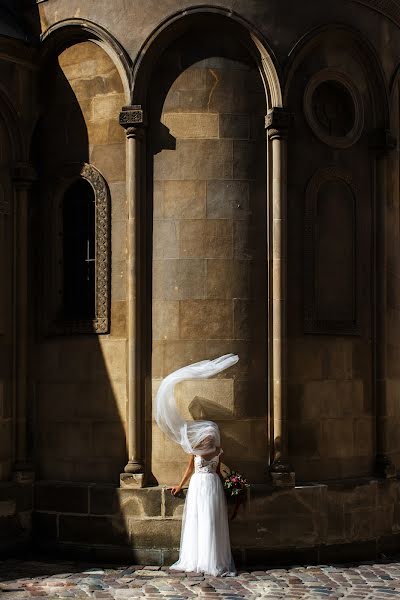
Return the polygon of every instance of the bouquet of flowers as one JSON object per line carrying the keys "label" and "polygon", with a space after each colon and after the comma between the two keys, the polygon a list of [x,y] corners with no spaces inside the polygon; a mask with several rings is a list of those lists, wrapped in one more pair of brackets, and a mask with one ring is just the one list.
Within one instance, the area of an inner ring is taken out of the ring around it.
{"label": "bouquet of flowers", "polygon": [[224,478],[224,488],[226,492],[227,492],[229,496],[237,496],[245,491],[246,488],[250,487],[243,475],[232,469],[229,474]]}
{"label": "bouquet of flowers", "polygon": [[230,471],[224,475],[223,480],[224,489],[229,498],[235,498],[235,505],[233,513],[229,520],[233,520],[236,516],[239,509],[240,505],[244,503],[246,499],[245,491],[250,485],[247,481],[243,475],[234,470],[228,470]]}

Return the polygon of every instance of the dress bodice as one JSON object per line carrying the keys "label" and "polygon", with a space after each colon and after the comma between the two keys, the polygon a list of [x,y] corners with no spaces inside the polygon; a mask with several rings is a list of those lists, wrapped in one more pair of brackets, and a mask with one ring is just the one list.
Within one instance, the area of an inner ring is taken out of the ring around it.
{"label": "dress bodice", "polygon": [[216,473],[221,452],[214,457],[210,459],[205,459],[204,457],[196,455],[194,461],[195,469],[195,473]]}

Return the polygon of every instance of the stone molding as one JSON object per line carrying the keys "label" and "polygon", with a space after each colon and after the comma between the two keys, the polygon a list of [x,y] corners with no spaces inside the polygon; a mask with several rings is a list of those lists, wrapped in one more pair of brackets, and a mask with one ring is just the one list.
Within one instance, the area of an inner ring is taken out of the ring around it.
{"label": "stone molding", "polygon": [[357,280],[357,256],[354,257],[353,301],[354,321],[320,320],[317,316],[317,302],[315,288],[315,218],[315,209],[319,190],[324,183],[337,180],[344,182],[351,190],[354,200],[353,208],[354,214],[353,236],[357,236],[357,192],[351,174],[339,167],[330,167],[317,170],[311,179],[306,190],[304,224],[304,333],[337,334],[359,335],[358,316],[358,300],[356,284]]}
{"label": "stone molding", "polygon": [[[110,286],[110,237],[111,232],[110,225],[110,196],[107,184],[100,172],[92,165],[84,163],[78,171],[75,164],[66,165],[62,180],[61,189],[58,195],[59,200],[56,205],[57,217],[56,221],[62,230],[62,219],[60,213],[62,205],[62,197],[70,185],[79,178],[83,178],[90,184],[94,191],[96,216],[95,223],[96,270],[95,307],[96,314],[95,319],[87,320],[79,320],[55,319],[50,328],[53,334],[75,334],[90,333],[103,334],[109,332]],[[61,261],[62,251],[62,234],[61,241],[57,245],[57,259]],[[59,268],[57,274],[58,284],[57,289],[61,285]]]}

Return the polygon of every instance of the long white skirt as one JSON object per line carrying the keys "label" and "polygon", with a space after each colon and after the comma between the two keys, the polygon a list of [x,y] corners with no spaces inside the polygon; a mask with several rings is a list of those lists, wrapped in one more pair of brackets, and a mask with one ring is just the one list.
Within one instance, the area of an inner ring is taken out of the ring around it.
{"label": "long white skirt", "polygon": [[222,483],[219,476],[215,473],[194,473],[191,478],[185,503],[183,516],[179,560],[169,568],[177,570],[195,572],[202,572],[215,576],[234,576],[236,572],[231,551],[226,500]]}

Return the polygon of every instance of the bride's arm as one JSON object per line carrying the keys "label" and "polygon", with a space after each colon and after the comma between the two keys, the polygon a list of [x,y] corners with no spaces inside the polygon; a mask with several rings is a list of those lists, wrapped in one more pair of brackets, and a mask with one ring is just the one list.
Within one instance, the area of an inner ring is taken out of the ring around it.
{"label": "bride's arm", "polygon": [[190,455],[189,462],[182,479],[179,485],[168,488],[174,496],[179,493],[191,475],[194,469],[194,455]]}

